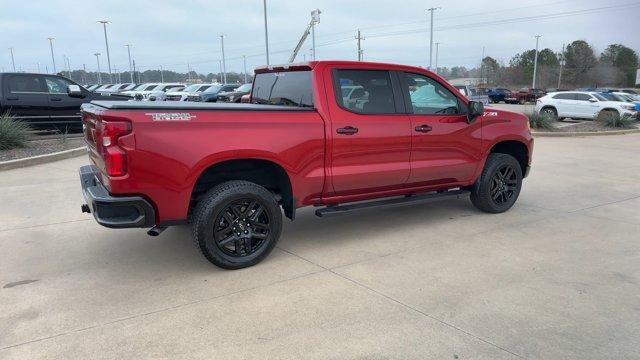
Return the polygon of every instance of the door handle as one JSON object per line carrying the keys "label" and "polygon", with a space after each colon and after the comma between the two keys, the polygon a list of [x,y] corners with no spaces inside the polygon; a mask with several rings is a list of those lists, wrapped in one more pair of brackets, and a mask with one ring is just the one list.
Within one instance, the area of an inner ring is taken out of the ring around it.
{"label": "door handle", "polygon": [[338,134],[348,135],[352,135],[357,133],[359,129],[351,126],[347,126],[343,128],[338,128],[337,131]]}
{"label": "door handle", "polygon": [[8,100],[16,100],[20,99],[16,96],[11,96],[6,98]]}
{"label": "door handle", "polygon": [[51,98],[51,101],[62,101],[62,99],[60,98]]}
{"label": "door handle", "polygon": [[432,130],[432,127],[428,125],[420,125],[415,127],[415,131],[420,132],[428,132]]}

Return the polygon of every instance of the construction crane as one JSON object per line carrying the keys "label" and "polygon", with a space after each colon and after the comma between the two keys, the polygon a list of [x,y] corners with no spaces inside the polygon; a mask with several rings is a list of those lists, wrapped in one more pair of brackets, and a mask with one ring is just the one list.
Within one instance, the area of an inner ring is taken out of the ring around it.
{"label": "construction crane", "polygon": [[[321,11],[318,9],[316,9],[311,12],[311,20],[293,51],[289,59],[288,63],[293,63],[299,51],[315,25],[320,23],[320,15]],[[315,53],[315,48],[314,51]]]}

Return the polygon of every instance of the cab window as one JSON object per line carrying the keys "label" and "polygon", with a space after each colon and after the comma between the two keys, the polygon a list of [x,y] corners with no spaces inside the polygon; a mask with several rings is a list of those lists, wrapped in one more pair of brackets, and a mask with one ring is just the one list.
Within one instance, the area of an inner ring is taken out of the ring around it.
{"label": "cab window", "polygon": [[38,76],[24,75],[10,75],[7,80],[9,88],[9,92],[14,93],[47,93],[42,77]]}
{"label": "cab window", "polygon": [[334,84],[338,90],[335,98],[341,107],[349,111],[362,114],[391,114],[396,113],[395,103],[393,89],[389,72],[385,70],[336,70],[334,77]]}
{"label": "cab window", "polygon": [[409,96],[414,114],[433,115],[456,115],[461,113],[457,97],[440,83],[428,77],[422,75],[410,73],[404,73],[405,83],[403,90],[405,94]]}

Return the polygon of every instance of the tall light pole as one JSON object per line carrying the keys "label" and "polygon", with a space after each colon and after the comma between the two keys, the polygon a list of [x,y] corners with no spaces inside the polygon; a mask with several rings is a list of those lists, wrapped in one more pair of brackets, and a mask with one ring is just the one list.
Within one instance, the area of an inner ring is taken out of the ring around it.
{"label": "tall light pole", "polygon": [[265,39],[266,59],[266,64],[269,65],[269,45],[268,36],[267,15],[267,9],[266,0],[263,0],[264,18]]}
{"label": "tall light pole", "polygon": [[561,88],[561,84],[563,67],[565,64],[565,46],[563,43],[562,50],[562,51],[559,57],[560,59],[560,65],[558,81],[557,90],[560,90]]}
{"label": "tall light pole", "polygon": [[363,51],[361,45],[361,41],[366,39],[360,35],[362,34],[358,28],[356,37],[357,41],[357,55],[358,61],[362,61],[363,57]]}
{"label": "tall light pole", "polygon": [[130,78],[132,83],[134,83],[133,70],[132,65],[131,54],[130,49],[132,45],[130,44],[126,44],[125,47],[127,47],[129,64],[130,71]]}
{"label": "tall light pole", "polygon": [[66,61],[66,65],[67,69],[68,78],[72,80],[71,72],[70,67],[70,59],[69,57],[65,57]]}
{"label": "tall light pole", "polygon": [[311,20],[312,41],[312,60],[316,60],[316,55],[315,34],[315,24],[319,24],[321,11],[318,9],[316,9],[311,12],[312,22]]}
{"label": "tall light pole", "polygon": [[246,61],[246,57],[247,56],[243,55],[243,60],[244,76],[244,83],[247,83],[248,79],[247,81],[247,74]]}
{"label": "tall light pole", "polygon": [[100,66],[99,56],[102,55],[98,52],[93,55],[96,56],[97,63],[98,79],[98,84],[102,84],[102,82]]}
{"label": "tall light pole", "polygon": [[14,51],[13,53],[14,48],[13,47],[9,47],[11,48],[7,48],[10,50],[12,63],[13,71],[14,72],[16,72],[14,57]]}
{"label": "tall light pole", "polygon": [[111,67],[108,40],[106,26],[106,25],[111,22],[106,20],[101,20],[97,22],[103,24],[103,26],[105,41],[106,50],[108,65],[109,76],[109,80],[112,84],[113,83]]}
{"label": "tall light pole", "polygon": [[160,71],[161,79],[161,83],[164,83],[163,67],[161,64],[160,67]]}
{"label": "tall light pole", "polygon": [[53,48],[53,40],[56,38],[50,37],[46,38],[49,40],[50,44],[50,49],[52,61],[53,67],[53,71],[54,75],[56,73],[56,69],[54,53]]}
{"label": "tall light pole", "polygon": [[227,83],[226,70],[226,64],[224,48],[224,34],[220,35],[221,42],[222,56],[222,69],[223,83],[225,84]]}
{"label": "tall light pole", "polygon": [[434,23],[433,21],[434,15],[434,11],[440,9],[440,7],[433,7],[426,10],[426,11],[430,12],[430,36],[429,57],[429,70],[433,69],[432,68],[433,62],[432,64],[433,59],[432,55],[433,45],[433,27]]}
{"label": "tall light pole", "polygon": [[534,62],[534,68],[532,85],[532,89],[535,89],[536,87],[537,68],[538,58],[539,38],[542,36],[540,35],[536,35],[536,44]]}
{"label": "tall light pole", "polygon": [[435,73],[438,74],[438,64],[439,48],[440,42],[436,42],[435,45],[436,45],[435,62]]}

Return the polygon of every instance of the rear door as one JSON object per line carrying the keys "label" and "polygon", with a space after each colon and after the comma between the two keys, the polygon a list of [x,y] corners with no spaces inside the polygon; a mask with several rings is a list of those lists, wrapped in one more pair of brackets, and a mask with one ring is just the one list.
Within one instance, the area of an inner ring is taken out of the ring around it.
{"label": "rear door", "polygon": [[575,93],[563,92],[553,95],[553,103],[556,108],[559,117],[570,117],[576,115],[576,106]]}
{"label": "rear door", "polygon": [[480,163],[481,134],[479,122],[467,124],[466,104],[446,87],[430,77],[421,74],[401,72],[400,76],[403,93],[408,111],[411,124],[412,143],[411,148],[411,170],[408,183],[423,186],[466,182],[471,180]]}
{"label": "rear door", "polygon": [[49,110],[48,95],[44,79],[41,75],[31,74],[7,74],[3,83],[3,92],[4,96],[3,103],[3,108],[11,114],[32,124],[37,124],[46,125],[49,121]]}
{"label": "rear door", "polygon": [[[330,173],[334,192],[339,195],[348,195],[400,187],[407,182],[410,171],[410,158],[411,136],[409,117],[404,113],[404,107],[397,75],[386,70],[340,69],[327,69],[326,78],[332,79],[333,91],[328,100],[331,117],[330,133],[332,138],[330,147],[331,155]],[[342,87],[355,88],[358,92],[357,100],[350,96],[342,97],[350,91],[343,91]]]}

